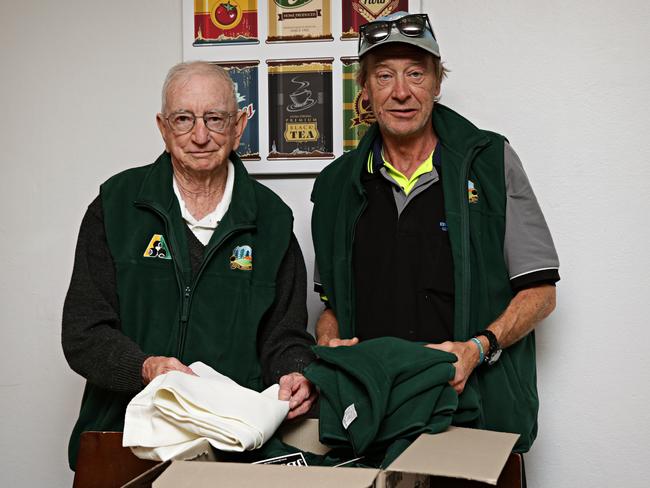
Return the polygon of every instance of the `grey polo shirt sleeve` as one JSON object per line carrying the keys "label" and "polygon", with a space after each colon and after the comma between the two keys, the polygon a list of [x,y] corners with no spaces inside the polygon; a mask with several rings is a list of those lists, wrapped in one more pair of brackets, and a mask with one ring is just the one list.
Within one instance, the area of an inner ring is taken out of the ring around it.
{"label": "grey polo shirt sleeve", "polygon": [[552,237],[544,217],[520,160],[510,145],[506,142],[504,152],[504,161],[507,199],[506,204],[506,227],[504,243],[504,256],[513,290],[517,291],[535,285],[545,283],[553,284],[559,280],[559,261]]}

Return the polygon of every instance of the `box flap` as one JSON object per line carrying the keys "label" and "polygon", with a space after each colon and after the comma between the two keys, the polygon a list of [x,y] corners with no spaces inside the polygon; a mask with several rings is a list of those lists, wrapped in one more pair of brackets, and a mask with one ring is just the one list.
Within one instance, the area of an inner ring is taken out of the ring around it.
{"label": "box flap", "polygon": [[160,476],[153,484],[153,488],[213,488],[217,486],[224,488],[248,488],[252,486],[263,486],[269,488],[285,488],[289,486],[307,486],[311,488],[368,488],[372,487],[379,471],[375,469],[353,468],[299,467],[292,467],[272,465],[258,465],[212,462],[202,463],[183,461],[174,461]]}
{"label": "box flap", "polygon": [[490,484],[496,485],[500,474],[519,436],[515,434],[455,427],[450,427],[446,432],[433,435],[423,434],[388,467],[387,471],[399,472],[416,473],[480,481]]}
{"label": "box flap", "polygon": [[310,452],[321,455],[327,453],[331,448],[319,442],[319,420],[306,418],[291,422],[286,422],[279,427],[279,431],[282,441],[301,450]]}
{"label": "box flap", "polygon": [[[174,459],[188,461],[212,462],[217,460],[216,454],[209,443],[207,439],[190,447],[174,457]],[[168,460],[157,464],[137,477],[122,486],[122,488],[147,488],[151,487],[153,482],[170,464],[173,460]]]}
{"label": "box flap", "polygon": [[164,470],[170,465],[172,461],[166,461],[158,464],[151,468],[122,486],[121,488],[151,488],[153,481],[157,479]]}

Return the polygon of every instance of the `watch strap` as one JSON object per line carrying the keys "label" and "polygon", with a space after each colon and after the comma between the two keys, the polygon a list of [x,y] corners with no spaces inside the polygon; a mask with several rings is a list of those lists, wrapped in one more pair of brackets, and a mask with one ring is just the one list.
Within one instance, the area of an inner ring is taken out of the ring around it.
{"label": "watch strap", "polygon": [[489,343],[489,349],[485,353],[485,362],[490,365],[494,364],[499,357],[501,352],[501,348],[495,335],[491,330],[486,329],[476,333],[473,337],[483,336],[487,338]]}

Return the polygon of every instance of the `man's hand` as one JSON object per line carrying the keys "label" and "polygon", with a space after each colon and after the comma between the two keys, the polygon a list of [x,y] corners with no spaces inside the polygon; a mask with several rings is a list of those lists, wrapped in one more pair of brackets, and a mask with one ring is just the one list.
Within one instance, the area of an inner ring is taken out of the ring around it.
{"label": "man's hand", "polygon": [[354,337],[350,339],[346,339],[334,338],[329,340],[326,345],[330,347],[349,346],[353,346],[359,343],[359,339],[356,337]]}
{"label": "man's hand", "polygon": [[192,375],[196,374],[187,366],[182,363],[177,359],[172,357],[156,356],[150,356],[144,362],[142,368],[142,375],[143,383],[146,385],[156,377],[159,375],[172,371],[180,371]]}
{"label": "man's hand", "polygon": [[279,381],[280,389],[278,395],[278,400],[289,401],[289,411],[286,419],[292,419],[308,412],[317,397],[317,393],[314,387],[302,374],[296,373],[291,373],[281,377]]}
{"label": "man's hand", "polygon": [[316,328],[317,345],[322,346],[334,347],[343,346],[351,346],[355,345],[360,341],[356,337],[349,339],[340,339],[337,319],[332,309],[325,308],[317,321]]}
{"label": "man's hand", "polygon": [[455,342],[447,341],[440,344],[427,344],[426,347],[452,353],[456,355],[458,359],[454,364],[456,369],[454,378],[449,383],[455,390],[459,394],[463,392],[466,383],[470,375],[478,363],[480,357],[477,345],[473,341],[461,342]]}

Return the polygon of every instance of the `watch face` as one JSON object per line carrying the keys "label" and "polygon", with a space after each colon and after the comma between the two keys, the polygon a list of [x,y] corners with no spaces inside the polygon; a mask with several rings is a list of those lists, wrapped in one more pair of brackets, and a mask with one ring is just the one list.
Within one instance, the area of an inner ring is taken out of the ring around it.
{"label": "watch face", "polygon": [[501,353],[502,353],[502,349],[499,349],[494,352],[494,354],[489,358],[488,363],[490,365],[492,365],[496,363],[500,357]]}

